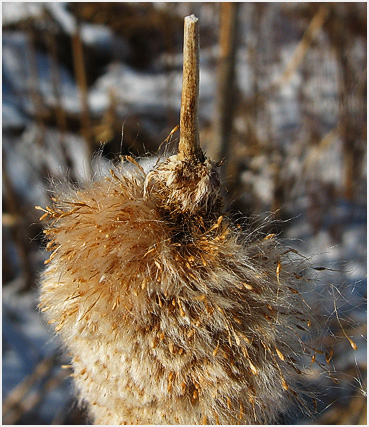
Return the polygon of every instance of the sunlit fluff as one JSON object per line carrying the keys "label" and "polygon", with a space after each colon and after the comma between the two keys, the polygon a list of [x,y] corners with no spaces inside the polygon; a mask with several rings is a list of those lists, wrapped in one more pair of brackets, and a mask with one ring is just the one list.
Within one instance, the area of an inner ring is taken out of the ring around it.
{"label": "sunlit fluff", "polygon": [[133,160],[112,166],[109,177],[100,176],[82,188],[65,187],[54,194],[52,206],[45,209],[47,248],[51,253],[41,284],[40,308],[61,338],[71,356],[75,383],[80,400],[87,403],[90,416],[95,424],[243,424],[270,423],[284,410],[289,399],[298,397],[296,358],[303,352],[299,333],[309,322],[306,308],[296,288],[301,268],[290,259],[291,252],[278,244],[274,234],[263,237],[234,223],[223,207],[217,168],[208,159],[203,163],[185,160],[178,155],[162,159],[148,172]]}

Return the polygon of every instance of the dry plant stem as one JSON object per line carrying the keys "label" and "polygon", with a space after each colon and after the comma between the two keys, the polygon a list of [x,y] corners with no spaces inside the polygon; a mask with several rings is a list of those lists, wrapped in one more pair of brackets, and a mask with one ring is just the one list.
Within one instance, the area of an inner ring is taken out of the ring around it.
{"label": "dry plant stem", "polygon": [[214,138],[211,146],[210,157],[216,159],[229,158],[230,144],[230,137],[232,129],[233,108],[234,100],[235,55],[236,51],[237,21],[237,17],[238,3],[222,3],[220,13],[220,34],[219,39],[220,51],[218,68],[217,73],[216,115],[214,125]]}
{"label": "dry plant stem", "polygon": [[41,146],[44,144],[45,138],[45,124],[43,118],[44,104],[39,90],[40,86],[40,78],[38,69],[37,58],[35,43],[35,34],[33,29],[29,26],[28,33],[28,47],[27,51],[29,67],[29,76],[27,76],[30,82],[29,87],[29,93],[32,105],[34,109],[35,113],[35,120],[40,130],[40,137],[36,139],[37,143]]}
{"label": "dry plant stem", "polygon": [[66,112],[63,106],[63,102],[60,90],[61,86],[61,81],[59,71],[58,51],[55,33],[54,34],[53,30],[44,35],[44,39],[50,55],[51,80],[55,102],[55,118],[59,135],[58,145],[60,146],[68,168],[71,172],[71,176],[77,180],[77,176],[73,172],[73,163],[66,146],[65,136],[67,132],[67,121]]}
{"label": "dry plant stem", "polygon": [[184,157],[194,157],[201,159],[202,155],[199,138],[198,113],[199,83],[199,37],[198,18],[194,15],[185,17],[184,23],[184,37],[183,60],[183,79],[180,118],[180,139],[178,149],[179,153],[182,153]]}
{"label": "dry plant stem", "polygon": [[[79,23],[77,23],[76,33],[72,36],[73,63],[74,62],[75,75],[81,98],[81,132],[86,144],[86,147],[89,160],[92,156],[92,140],[90,132],[91,127],[90,124],[90,114],[88,104],[88,92],[86,76],[86,70],[83,52],[83,47],[81,39]],[[92,174],[90,170],[87,170],[88,174]]]}
{"label": "dry plant stem", "polygon": [[259,108],[263,107],[268,99],[280,88],[287,84],[294,72],[297,70],[323,25],[327,17],[329,10],[326,5],[322,5],[314,16],[310,24],[296,48],[289,62],[280,77],[278,77],[276,81],[266,88],[257,94],[250,97],[243,102],[244,106],[252,105],[256,102],[260,103]]}
{"label": "dry plant stem", "polygon": [[29,235],[24,223],[23,207],[11,181],[6,167],[7,163],[5,150],[4,149],[2,160],[2,176],[4,192],[4,200],[6,209],[13,219],[13,225],[11,231],[17,252],[20,259],[24,280],[24,288],[27,288],[33,285],[34,279],[34,274],[29,255],[29,241],[27,238]]}
{"label": "dry plant stem", "polygon": [[292,58],[280,78],[275,84],[278,87],[288,82],[290,78],[299,66],[304,58],[313,41],[317,35],[324,23],[327,17],[329,10],[326,6],[322,5],[314,16],[308,28],[304,34],[294,53]]}
{"label": "dry plant stem", "polygon": [[62,98],[60,88],[62,87],[61,82],[59,70],[58,49],[55,34],[51,31],[45,35],[45,41],[47,45],[51,60],[50,62],[51,72],[51,80],[53,91],[54,96],[56,101],[55,112],[55,117],[57,125],[61,135],[62,140],[67,130],[67,121],[65,109],[64,110],[63,105]]}

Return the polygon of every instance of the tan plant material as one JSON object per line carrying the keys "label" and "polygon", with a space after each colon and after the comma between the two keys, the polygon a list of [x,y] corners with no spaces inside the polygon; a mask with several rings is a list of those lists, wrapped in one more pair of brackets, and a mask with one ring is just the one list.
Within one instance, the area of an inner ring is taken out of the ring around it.
{"label": "tan plant material", "polygon": [[[261,236],[253,229],[244,229],[235,223],[225,208],[220,193],[221,186],[217,167],[202,154],[196,135],[196,92],[187,112],[193,132],[180,142],[178,154],[160,158],[151,169],[130,157],[111,168],[109,177],[98,176],[82,188],[63,186],[55,189],[52,206],[45,208],[41,219],[47,220],[45,231],[48,241],[46,249],[51,252],[41,283],[40,307],[70,353],[74,380],[80,401],[88,404],[89,413],[95,424],[238,424],[270,423],[287,408],[289,399],[299,399],[298,360],[305,348],[299,334],[309,326],[309,310],[297,290],[301,277],[301,265],[291,260],[292,252],[279,245],[274,235]],[[181,133],[189,122],[181,120]]]}
{"label": "tan plant material", "polygon": [[[217,159],[227,158],[229,168],[232,169],[232,163],[229,162],[232,152],[231,140],[234,111],[236,87],[235,80],[235,71],[238,29],[238,18],[240,4],[235,2],[221,2],[220,7],[219,51],[216,78],[217,86],[215,104],[215,114],[213,126],[214,130],[212,141],[207,151],[210,157]],[[229,171],[226,172],[223,168],[225,178],[229,177]]]}
{"label": "tan plant material", "polygon": [[[182,178],[188,171],[179,161],[174,163],[168,158],[147,174],[139,165],[134,165],[129,172],[125,163],[112,168],[110,178],[97,180],[83,189],[69,189],[56,194],[53,205],[45,210],[50,219],[45,232],[49,240],[47,248],[51,253],[42,282],[40,307],[71,353],[75,381],[80,398],[88,402],[91,415],[97,424],[139,423],[144,424],[199,424],[205,415],[208,423],[242,423],[269,422],[286,407],[286,399],[294,393],[294,364],[302,349],[298,332],[307,325],[306,309],[296,290],[295,265],[286,260],[285,250],[278,245],[275,238],[261,239],[238,228],[222,208],[216,172],[210,163],[198,170],[202,177],[194,183],[189,175]],[[168,186],[162,185],[158,177],[165,177]]]}
{"label": "tan plant material", "polygon": [[305,32],[301,40],[296,48],[292,57],[286,68],[283,73],[279,79],[275,84],[277,87],[282,85],[286,83],[297,69],[303,60],[309,48],[324,24],[329,13],[329,8],[325,5],[321,5],[316,13],[313,18],[309,26]]}
{"label": "tan plant material", "polygon": [[181,152],[187,157],[203,157],[201,151],[199,138],[198,117],[199,78],[199,37],[198,18],[192,15],[185,18],[184,27],[183,69],[183,82],[181,102],[180,121],[180,125],[181,131],[179,145],[179,152]]}

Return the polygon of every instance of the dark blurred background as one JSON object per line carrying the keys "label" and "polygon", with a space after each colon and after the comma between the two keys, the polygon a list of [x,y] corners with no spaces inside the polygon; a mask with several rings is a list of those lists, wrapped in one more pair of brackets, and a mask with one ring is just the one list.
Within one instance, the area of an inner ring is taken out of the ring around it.
{"label": "dark blurred background", "polygon": [[[337,380],[332,380],[313,364],[306,381],[318,394],[316,415],[311,420],[298,413],[287,421],[291,423],[341,424],[366,424],[366,250],[367,16],[367,3],[80,3],[30,3],[2,2],[2,85],[3,161],[2,170],[3,360],[3,424],[84,424],[83,412],[74,402],[69,370],[68,363],[37,311],[37,281],[46,256],[42,249],[42,231],[34,205],[46,206],[49,202],[48,185],[50,179],[67,175],[72,182],[82,182],[92,175],[91,159],[98,150],[104,159],[113,159],[120,154],[144,155],[155,152],[179,122],[182,68],[183,17],[194,12],[200,19],[201,66],[200,77],[200,119],[201,143],[208,156],[217,161],[224,158],[223,173],[229,202],[235,212],[248,216],[272,212],[282,237],[293,239],[298,250],[308,256],[321,273],[317,291],[321,297],[319,308],[327,334],[317,344],[334,353],[330,364]],[[179,132],[173,134],[170,144],[175,147]],[[354,352],[346,335],[358,345]]]}

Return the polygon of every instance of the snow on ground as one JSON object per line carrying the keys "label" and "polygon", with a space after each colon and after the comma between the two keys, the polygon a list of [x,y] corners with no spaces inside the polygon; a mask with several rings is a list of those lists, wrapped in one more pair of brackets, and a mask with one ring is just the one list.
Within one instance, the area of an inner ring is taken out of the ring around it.
{"label": "snow on ground", "polygon": [[[2,44],[3,100],[3,104],[6,108],[5,112],[11,109],[17,112],[17,118],[20,122],[22,115],[24,118],[35,112],[39,107],[34,104],[34,99],[31,94],[37,93],[41,96],[45,105],[44,109],[56,105],[56,99],[53,85],[51,63],[49,57],[43,53],[38,52],[36,58],[37,77],[33,75],[34,73],[30,66],[30,62],[29,45],[26,33],[18,32],[3,33]],[[65,110],[72,113],[79,113],[81,104],[76,84],[69,72],[62,65],[58,71],[60,83],[59,89],[62,103]],[[10,127],[11,123],[5,120],[2,127]],[[3,120],[8,117],[3,115]]]}
{"label": "snow on ground", "polygon": [[41,16],[43,11],[43,7],[42,3],[38,2],[29,2],[25,3],[15,2],[3,2],[2,5],[2,24],[13,24],[24,20],[28,18],[36,18]]}

